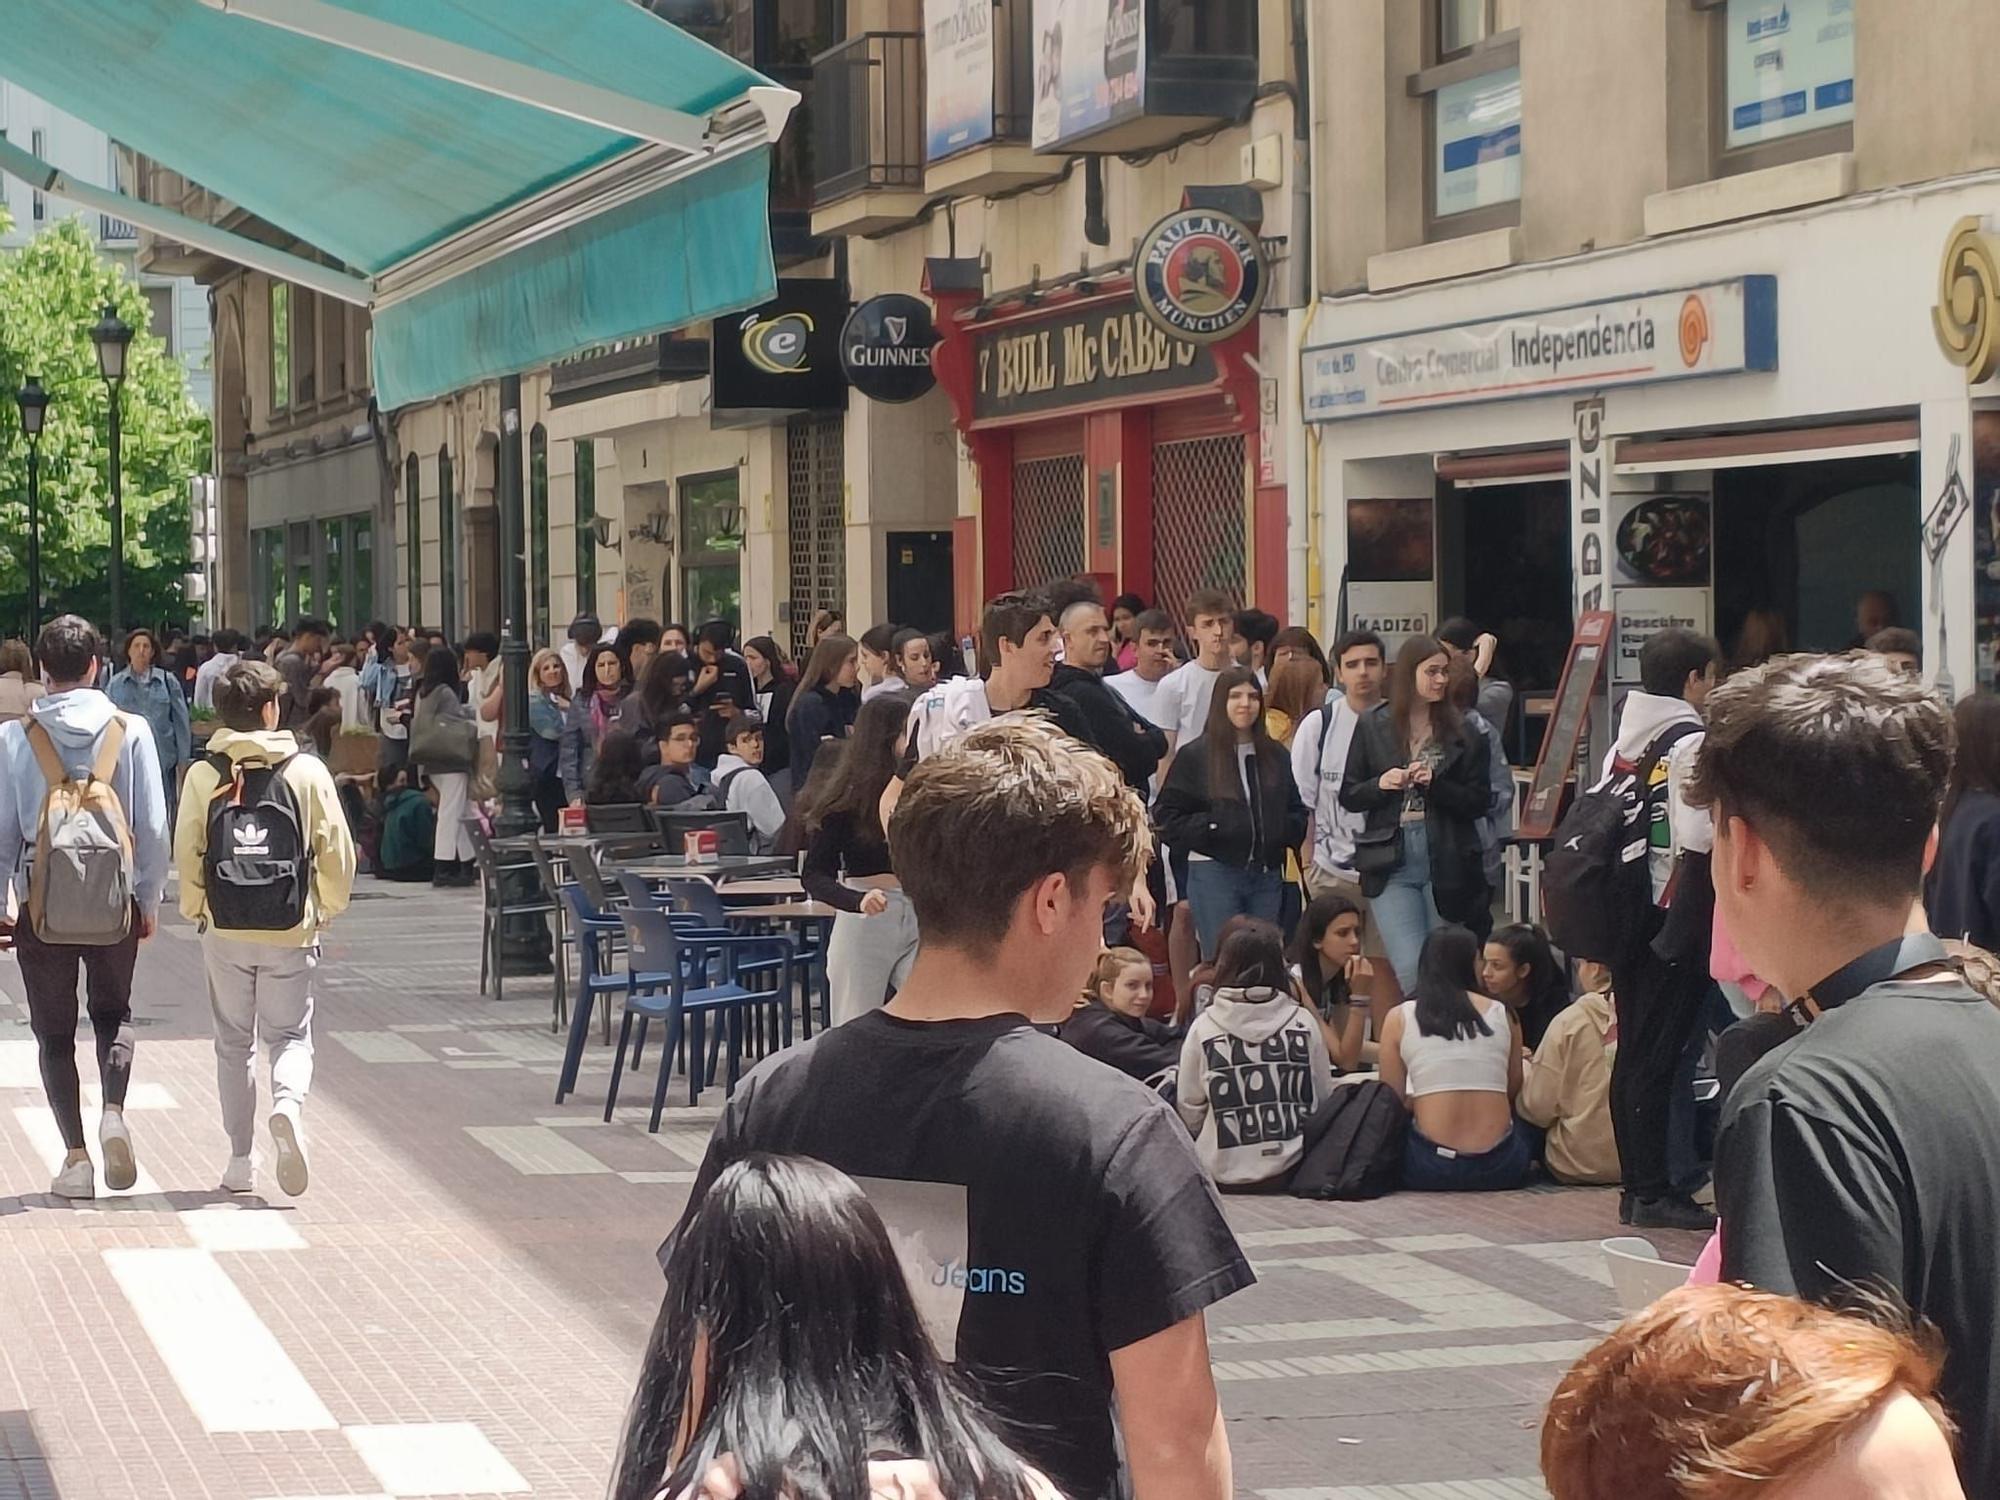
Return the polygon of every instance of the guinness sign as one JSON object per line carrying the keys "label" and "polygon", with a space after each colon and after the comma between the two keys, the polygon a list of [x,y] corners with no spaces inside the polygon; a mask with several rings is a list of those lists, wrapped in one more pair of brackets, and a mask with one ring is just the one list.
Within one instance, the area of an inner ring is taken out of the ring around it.
{"label": "guinness sign", "polygon": [[905,403],[922,397],[936,385],[932,354],[939,339],[929,304],[906,294],[884,294],[860,304],[848,318],[840,338],[840,362],[853,389],[872,399],[890,403]]}

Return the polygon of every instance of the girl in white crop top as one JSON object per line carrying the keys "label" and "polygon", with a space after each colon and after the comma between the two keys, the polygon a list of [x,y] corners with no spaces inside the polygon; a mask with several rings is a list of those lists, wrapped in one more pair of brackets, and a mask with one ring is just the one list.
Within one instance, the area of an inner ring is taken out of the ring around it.
{"label": "girl in white crop top", "polygon": [[1417,1001],[1407,1001],[1397,1008],[1403,1024],[1399,1050],[1406,1074],[1405,1097],[1413,1099],[1444,1092],[1491,1092],[1508,1095],[1510,1068],[1517,1055],[1508,1009],[1499,1002],[1472,995],[1471,1006],[1489,1028],[1489,1034],[1455,1037],[1426,1035],[1416,1019]]}
{"label": "girl in white crop top", "polygon": [[1523,1047],[1512,1015],[1504,1005],[1477,993],[1476,964],[1480,945],[1465,927],[1446,926],[1433,931],[1424,943],[1414,999],[1393,1010],[1383,1028],[1380,1063],[1382,1080],[1400,1094],[1424,1143],[1455,1154],[1481,1154],[1508,1140],[1513,1125],[1512,1102],[1521,1084]]}

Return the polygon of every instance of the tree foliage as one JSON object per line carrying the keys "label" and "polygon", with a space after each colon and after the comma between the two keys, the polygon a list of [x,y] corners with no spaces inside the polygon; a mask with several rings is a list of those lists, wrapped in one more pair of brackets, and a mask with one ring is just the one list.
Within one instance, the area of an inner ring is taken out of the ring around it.
{"label": "tree foliage", "polygon": [[28,452],[13,395],[30,375],[39,377],[50,396],[40,448],[40,513],[44,616],[71,609],[107,626],[110,523],[107,390],[89,333],[107,304],[137,331],[128,351],[121,411],[124,531],[124,619],[118,626],[186,620],[183,577],[191,566],[190,479],[209,467],[210,424],[189,395],[185,372],[149,327],[149,305],[140,286],[119,267],[101,260],[80,222],[69,218],[53,225],[16,252],[0,252],[0,621],[11,634],[27,618]]}

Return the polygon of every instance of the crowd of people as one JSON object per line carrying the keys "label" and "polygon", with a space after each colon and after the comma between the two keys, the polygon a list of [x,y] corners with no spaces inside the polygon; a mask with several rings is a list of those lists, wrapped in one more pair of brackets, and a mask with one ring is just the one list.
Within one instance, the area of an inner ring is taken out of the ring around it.
{"label": "crowd of people", "polygon": [[[971,650],[913,631],[818,620],[802,668],[769,636],[583,618],[530,665],[530,767],[545,820],[576,804],[725,807],[800,862],[805,889],[837,910],[828,956],[834,1027],[763,1062],[734,1091],[662,1260],[669,1284],[620,1456],[619,1497],[848,1492],[857,1473],[910,1494],[1225,1497],[1231,1474],[1203,1312],[1255,1278],[1221,1210],[1225,1192],[1487,1191],[1531,1180],[1619,1183],[1626,1222],[1714,1231],[1693,1286],[1623,1326],[1564,1380],[1543,1429],[1544,1470],[1555,1496],[1740,1494],[2000,1494],[2000,1356],[1990,1223],[2000,1195],[2000,1013],[1987,946],[2000,926],[2000,771],[1991,698],[1944,708],[1883,642],[1839,656],[1782,656],[1729,672],[1715,643],[1681,629],[1648,640],[1594,783],[1580,787],[1548,873],[1549,927],[1495,923],[1496,856],[1510,836],[1513,777],[1500,745],[1515,708],[1489,636],[1461,621],[1390,651],[1365,630],[1331,643],[1205,592],[1171,617],[1080,581],[990,601]],[[466,880],[464,813],[488,795],[503,710],[496,642],[374,626],[346,643],[312,619],[260,643],[224,631],[199,646],[134,631],[113,649],[69,616],[0,652],[0,860],[48,1098],[68,1152],[51,1190],[72,1199],[95,1193],[75,1052],[81,970],[103,1091],[97,1158],[112,1189],[133,1183],[131,973],[173,870],[207,962],[229,1190],[255,1187],[258,1046],[271,1052],[270,1148],[283,1191],[305,1191],[314,955],[364,862],[386,876],[411,798],[430,812],[432,879]],[[338,784],[336,741],[350,727],[377,735],[372,800]],[[1610,818],[1610,864],[1590,866],[1596,815]],[[1718,1217],[1694,1197],[1711,1170]]]}

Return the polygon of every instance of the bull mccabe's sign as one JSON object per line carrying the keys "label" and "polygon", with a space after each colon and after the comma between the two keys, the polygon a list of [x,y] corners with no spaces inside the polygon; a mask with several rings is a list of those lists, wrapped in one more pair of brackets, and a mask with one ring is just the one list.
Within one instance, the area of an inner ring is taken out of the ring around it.
{"label": "bull mccabe's sign", "polygon": [[1084,308],[1027,324],[974,332],[975,367],[974,420],[985,421],[1072,408],[1214,383],[1218,373],[1209,349],[1168,335],[1128,301]]}

